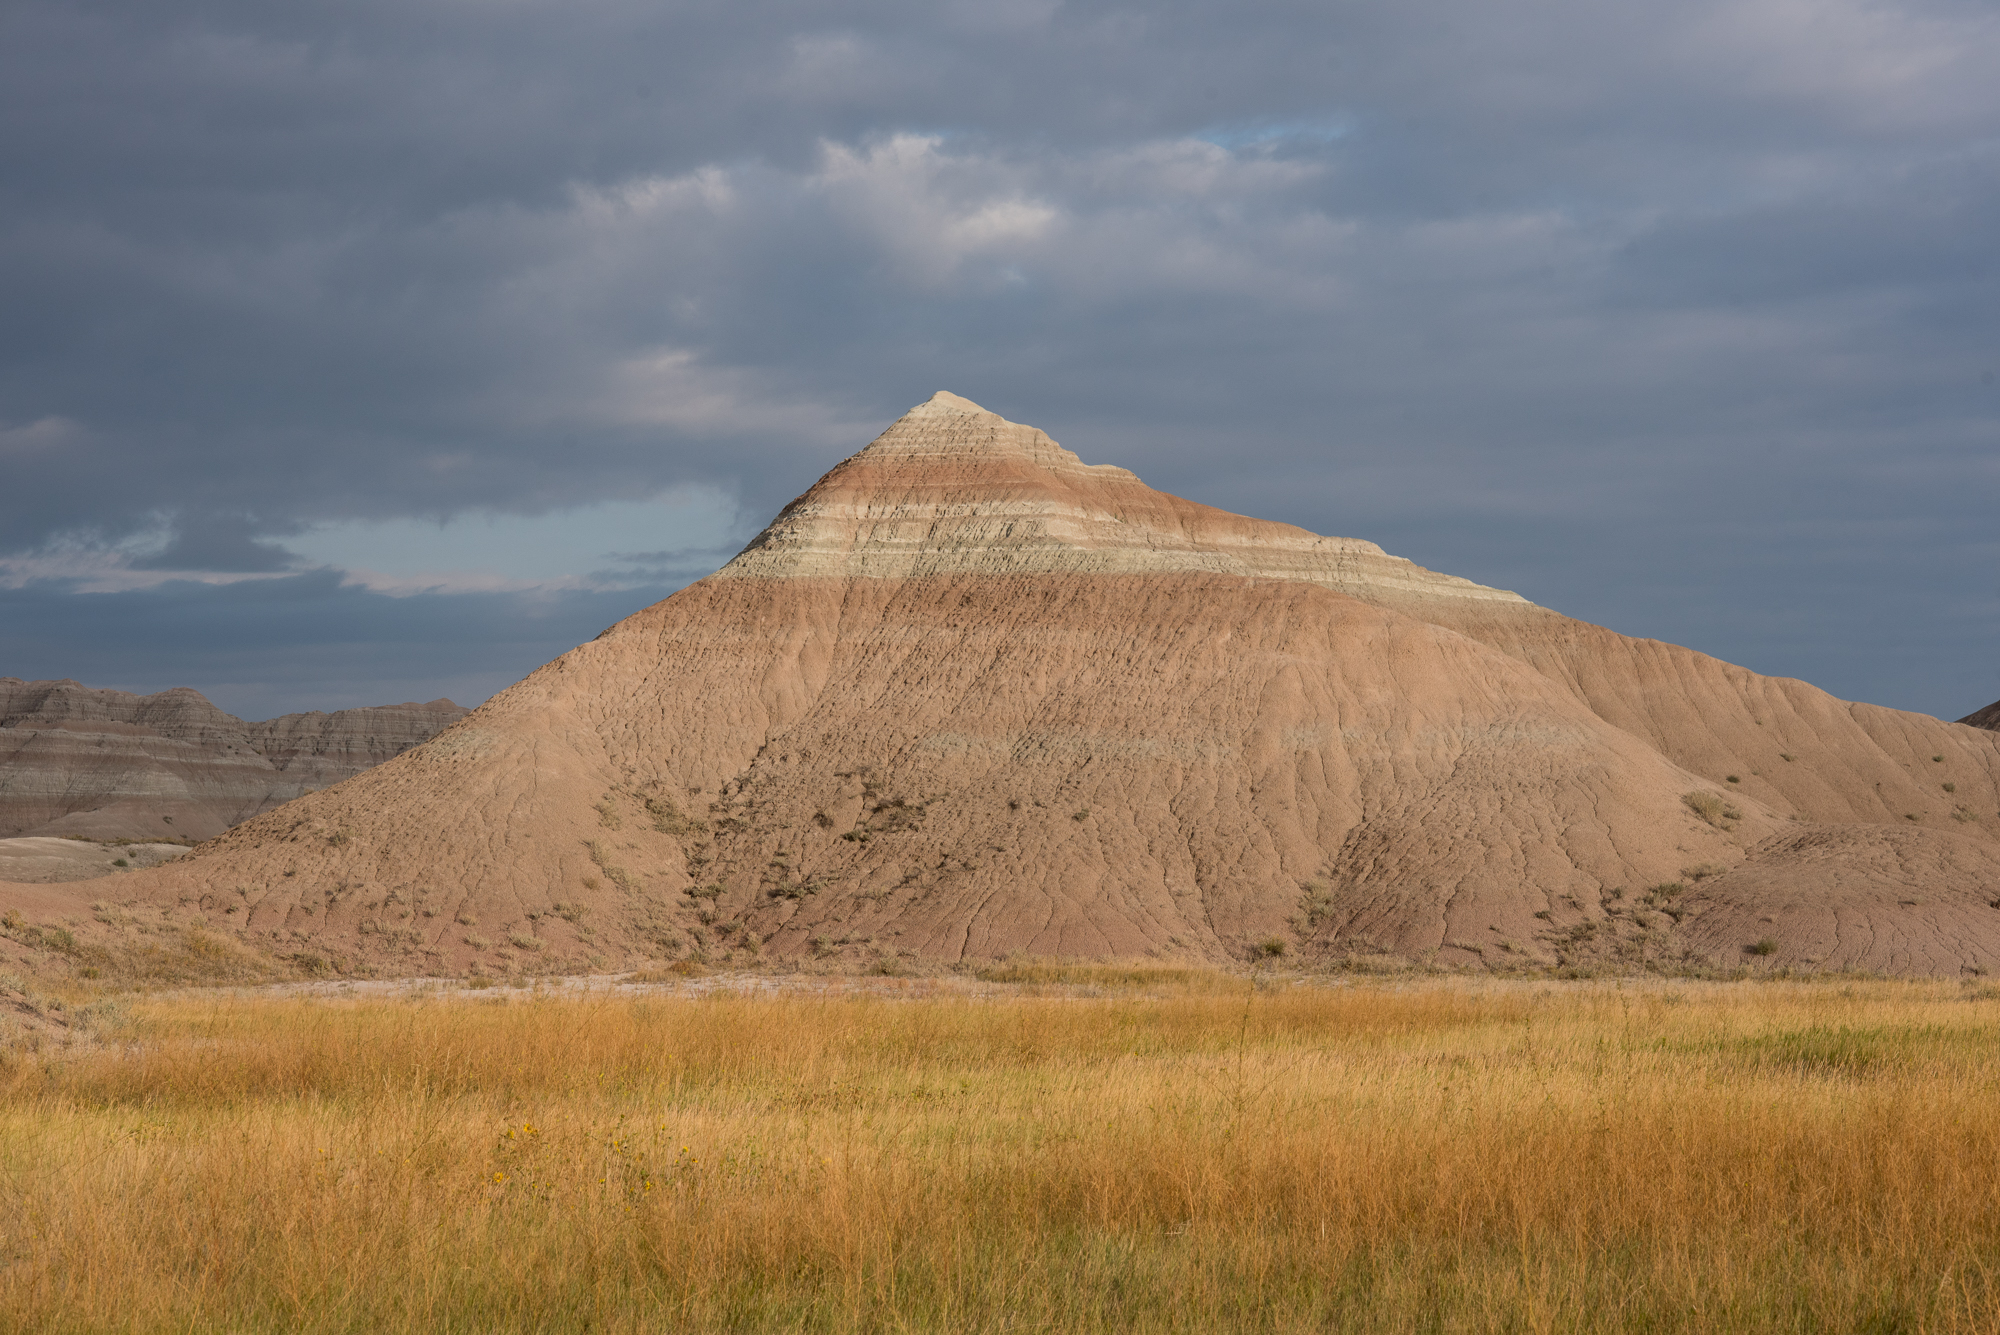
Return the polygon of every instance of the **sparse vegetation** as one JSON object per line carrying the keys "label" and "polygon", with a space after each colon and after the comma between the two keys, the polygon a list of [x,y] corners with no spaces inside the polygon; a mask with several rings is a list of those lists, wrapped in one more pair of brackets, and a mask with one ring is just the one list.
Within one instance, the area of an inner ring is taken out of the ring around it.
{"label": "sparse vegetation", "polygon": [[[903,796],[884,796],[884,782],[871,768],[842,774],[836,777],[861,777],[863,784],[863,815],[854,827],[842,836],[850,841],[866,843],[872,835],[920,831],[927,811],[926,803]],[[828,827],[833,823],[829,816]]]}
{"label": "sparse vegetation", "polygon": [[[463,1001],[139,997],[93,1022],[112,1043],[44,1056],[23,1036],[1,1048],[0,1328],[15,1330],[703,1330],[1460,1331],[1987,1330],[2000,1321],[2000,1288],[1986,1280],[2000,1237],[1988,1167],[2000,1154],[1996,987],[1883,983],[1518,987],[1440,982],[1290,987],[1163,965],[995,965],[1025,983],[1108,989],[1112,995],[884,1003],[867,997],[526,998],[475,972]],[[93,1001],[0,990],[10,1004],[81,1010]],[[688,961],[630,980],[669,982],[706,972]]]}
{"label": "sparse vegetation", "polygon": [[1729,828],[1727,823],[1741,819],[1741,812],[1721,794],[1706,790],[1698,790],[1681,795],[1683,804],[1706,823],[1719,828]]}
{"label": "sparse vegetation", "polygon": [[1687,909],[1676,900],[1687,891],[1687,883],[1677,881],[1660,883],[1645,890],[1637,902],[1639,926],[1647,926],[1651,920],[1646,919],[1646,910],[1661,912],[1677,923],[1687,916]]}
{"label": "sparse vegetation", "polygon": [[1778,943],[1774,938],[1766,937],[1744,947],[1746,953],[1756,956],[1768,956],[1774,954],[1778,948]]}
{"label": "sparse vegetation", "polygon": [[780,879],[767,886],[767,895],[772,898],[794,900],[817,894],[819,887],[817,881],[796,881],[788,879]]}
{"label": "sparse vegetation", "polygon": [[1681,874],[1686,881],[1697,882],[1710,877],[1722,875],[1727,869],[1723,865],[1711,862],[1698,864],[1682,869]]}
{"label": "sparse vegetation", "polygon": [[610,861],[610,856],[600,841],[590,840],[584,843],[591,859],[607,879],[622,890],[630,892],[637,888],[634,879],[626,869]]}
{"label": "sparse vegetation", "polygon": [[268,955],[243,944],[230,936],[208,931],[198,924],[178,922],[165,915],[142,922],[121,912],[96,914],[98,921],[133,929],[130,933],[92,940],[79,939],[68,927],[24,922],[18,913],[10,911],[0,923],[0,938],[35,952],[48,952],[57,957],[80,979],[102,979],[115,986],[134,986],[253,982],[291,976],[292,967],[285,957]]}
{"label": "sparse vegetation", "polygon": [[1332,884],[1323,874],[1307,882],[1302,886],[1299,902],[1299,924],[1308,932],[1315,928],[1332,913],[1333,905]]}
{"label": "sparse vegetation", "polygon": [[678,839],[687,839],[707,835],[707,826],[685,814],[668,798],[658,793],[647,797],[644,804],[656,831]]}
{"label": "sparse vegetation", "polygon": [[1956,789],[1955,783],[1951,782],[1945,782],[1941,785],[1943,791],[1947,793],[1955,793]]}

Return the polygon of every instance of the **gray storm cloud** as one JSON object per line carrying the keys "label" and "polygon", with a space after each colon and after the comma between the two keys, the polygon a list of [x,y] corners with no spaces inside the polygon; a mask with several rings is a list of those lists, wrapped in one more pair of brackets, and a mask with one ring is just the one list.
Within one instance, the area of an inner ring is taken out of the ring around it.
{"label": "gray storm cloud", "polygon": [[[77,593],[79,571],[173,569],[217,584],[118,592],[195,607],[215,645],[259,645],[257,599],[334,597],[285,556],[287,537],[328,522],[560,511],[696,485],[731,498],[749,528],[908,405],[948,387],[1179,493],[1384,546],[1624,631],[1673,639],[1859,698],[1956,715],[2000,695],[1992,517],[2000,491],[2000,80],[2000,22],[1987,6],[1919,3],[1176,5],[796,5],[25,4],[0,14],[0,567],[0,597],[33,623],[0,671],[177,684],[207,661],[164,647],[104,657],[102,593]],[[438,645],[369,639],[368,615],[410,628],[397,598],[340,593],[341,652],[261,647],[255,693],[291,708],[336,657],[350,685],[495,673]],[[464,655],[482,653],[461,618],[515,616],[497,594],[452,606]],[[557,653],[575,626],[544,615],[550,633],[511,654]]]}

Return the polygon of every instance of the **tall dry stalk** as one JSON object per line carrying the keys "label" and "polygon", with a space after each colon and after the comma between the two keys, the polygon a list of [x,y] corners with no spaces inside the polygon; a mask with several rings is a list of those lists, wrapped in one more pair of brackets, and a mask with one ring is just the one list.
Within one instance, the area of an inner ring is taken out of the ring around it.
{"label": "tall dry stalk", "polygon": [[168,1329],[1455,1330],[1991,1329],[2000,1318],[2000,1142],[1998,1002],[1939,985],[1416,985],[1254,992],[1210,982],[1168,994],[899,1002],[862,998],[336,1002],[236,999],[140,1002],[118,1048],[45,1061],[14,1059],[0,1076],[0,1329]]}

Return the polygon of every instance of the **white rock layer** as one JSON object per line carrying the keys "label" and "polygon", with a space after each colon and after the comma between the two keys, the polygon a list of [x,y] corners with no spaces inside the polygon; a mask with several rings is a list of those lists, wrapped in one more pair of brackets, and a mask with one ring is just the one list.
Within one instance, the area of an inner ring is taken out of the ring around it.
{"label": "white rock layer", "polygon": [[[1519,595],[1423,568],[1364,540],[1323,536],[1289,525],[1243,517],[1152,490],[1124,467],[1086,464],[1039,429],[1009,421],[959,396],[943,391],[911,411],[791,505],[717,575],[721,578],[860,578],[893,579],[960,574],[1066,573],[1127,575],[1197,573],[1309,582],[1368,600],[1395,604],[1442,599],[1527,604]],[[976,472],[984,485],[975,490],[955,484],[961,474]],[[993,486],[995,462],[1007,464],[1007,486]]]}

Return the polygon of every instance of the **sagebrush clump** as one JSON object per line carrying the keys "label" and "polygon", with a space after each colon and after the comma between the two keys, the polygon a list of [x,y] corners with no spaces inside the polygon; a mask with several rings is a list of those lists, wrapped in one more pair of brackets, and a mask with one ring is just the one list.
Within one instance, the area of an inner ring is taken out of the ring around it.
{"label": "sagebrush clump", "polygon": [[1727,824],[1741,819],[1741,811],[1721,794],[1708,790],[1697,790],[1682,795],[1684,805],[1705,822],[1719,828],[1727,828]]}

